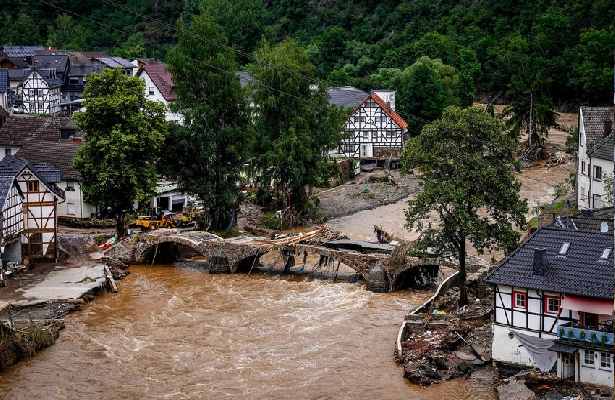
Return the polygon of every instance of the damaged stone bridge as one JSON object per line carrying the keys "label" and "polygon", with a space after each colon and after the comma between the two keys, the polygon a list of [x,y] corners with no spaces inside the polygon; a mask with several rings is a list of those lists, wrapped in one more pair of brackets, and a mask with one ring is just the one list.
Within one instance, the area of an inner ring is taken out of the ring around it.
{"label": "damaged stone bridge", "polygon": [[400,265],[399,257],[393,255],[396,249],[393,245],[341,239],[339,234],[325,227],[321,227],[311,232],[295,234],[275,239],[251,236],[244,236],[224,239],[211,233],[196,231],[181,232],[176,230],[159,230],[142,234],[132,239],[126,253],[124,262],[142,264],[171,262],[180,257],[199,256],[203,257],[208,265],[210,273],[228,273],[247,272],[258,266],[261,256],[272,251],[279,252],[284,260],[286,273],[296,264],[296,258],[303,258],[304,265],[308,256],[319,256],[318,267],[328,265],[339,268],[341,264],[352,269],[363,277],[370,290],[380,292],[390,291],[405,287],[427,287],[433,284],[438,277],[439,265],[435,260],[420,259],[415,257],[404,257]]}

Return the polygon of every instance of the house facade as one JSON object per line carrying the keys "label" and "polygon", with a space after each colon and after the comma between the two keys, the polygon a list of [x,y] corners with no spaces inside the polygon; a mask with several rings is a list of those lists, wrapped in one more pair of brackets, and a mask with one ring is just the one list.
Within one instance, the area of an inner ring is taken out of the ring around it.
{"label": "house facade", "polygon": [[601,385],[613,386],[613,291],[615,287],[615,271],[613,265],[613,234],[608,223],[604,221],[599,230],[580,230],[578,225],[565,226],[556,224],[539,229],[512,254],[505,259],[485,280],[494,287],[494,308],[492,356],[495,361],[534,367],[547,371],[555,371],[561,379]]}
{"label": "house facade", "polygon": [[33,70],[25,79],[22,83],[18,91],[17,96],[21,98],[22,107],[24,112],[28,114],[55,114],[60,111],[61,93],[62,81],[57,78],[55,70]]}
{"label": "house facade", "polygon": [[408,126],[406,122],[395,110],[395,91],[377,90],[368,94],[352,87],[329,88],[328,95],[330,104],[343,108],[347,108],[352,110],[345,124],[344,131],[344,137],[335,151],[330,153],[334,156],[340,156],[365,160],[390,159],[399,160],[406,139]]}
{"label": "house facade", "polygon": [[35,165],[11,156],[7,156],[0,163],[0,196],[3,200],[2,209],[2,237],[1,244],[3,261],[21,263],[25,257],[32,260],[43,258],[57,260],[58,256],[57,235],[57,204],[65,199],[63,193],[54,183],[60,172],[49,165]]}
{"label": "house facade", "polygon": [[579,209],[591,209],[600,208],[611,204],[613,199],[608,198],[611,192],[607,189],[606,185],[612,182],[614,170],[613,154],[615,149],[615,135],[613,131],[614,111],[613,107],[581,107],[579,113],[579,135],[577,167],[577,203]]}
{"label": "house facade", "polygon": [[174,87],[174,83],[171,75],[164,64],[159,62],[147,62],[141,64],[136,75],[145,82],[145,94],[147,99],[158,102],[164,105],[166,111],[165,116],[167,121],[181,124],[184,120],[182,115],[171,110],[171,105],[175,102],[176,98]]}

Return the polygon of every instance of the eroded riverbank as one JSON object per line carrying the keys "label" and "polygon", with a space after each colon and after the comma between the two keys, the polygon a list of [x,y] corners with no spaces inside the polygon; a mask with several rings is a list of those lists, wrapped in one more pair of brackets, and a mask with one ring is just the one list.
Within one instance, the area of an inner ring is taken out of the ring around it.
{"label": "eroded riverbank", "polygon": [[65,329],[57,343],[34,358],[6,371],[0,379],[0,395],[7,399],[77,399],[97,397],[107,399],[143,398],[166,399],[224,399],[239,398],[262,399],[312,399],[316,398],[355,399],[465,399],[492,399],[493,395],[488,376],[450,382],[427,389],[411,386],[402,377],[402,372],[392,359],[393,343],[399,322],[409,309],[422,301],[427,293],[405,292],[382,294],[369,293],[361,284],[338,283],[294,277],[282,278],[263,275],[211,275],[199,270],[166,266],[131,267],[131,274],[123,280],[119,294],[107,294],[97,298],[80,312],[67,316]]}

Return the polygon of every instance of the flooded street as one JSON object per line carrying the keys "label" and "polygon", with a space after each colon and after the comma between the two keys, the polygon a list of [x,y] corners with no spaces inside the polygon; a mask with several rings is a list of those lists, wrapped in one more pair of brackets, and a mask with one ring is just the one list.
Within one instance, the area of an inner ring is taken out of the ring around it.
{"label": "flooded street", "polygon": [[402,371],[393,360],[394,342],[399,324],[406,312],[425,298],[429,293],[410,293],[376,294],[369,292],[360,284],[338,283],[294,277],[283,278],[262,274],[212,275],[193,268],[157,267],[133,267],[130,274],[121,284],[120,293],[103,295],[66,319],[66,327],[57,343],[30,360],[5,371],[0,379],[0,397],[7,399],[137,399],[401,399],[494,399],[489,385],[490,377],[453,381],[425,389],[410,385],[402,378]]}

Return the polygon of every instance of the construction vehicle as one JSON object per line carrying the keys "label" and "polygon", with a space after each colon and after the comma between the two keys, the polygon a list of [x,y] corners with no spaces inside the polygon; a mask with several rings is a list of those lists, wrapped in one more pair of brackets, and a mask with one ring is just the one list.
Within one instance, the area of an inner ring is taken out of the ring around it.
{"label": "construction vehicle", "polygon": [[139,228],[142,230],[154,230],[160,228],[178,228],[191,226],[193,223],[191,216],[186,214],[178,214],[167,211],[165,211],[156,216],[138,216],[136,220],[129,226],[132,228]]}

